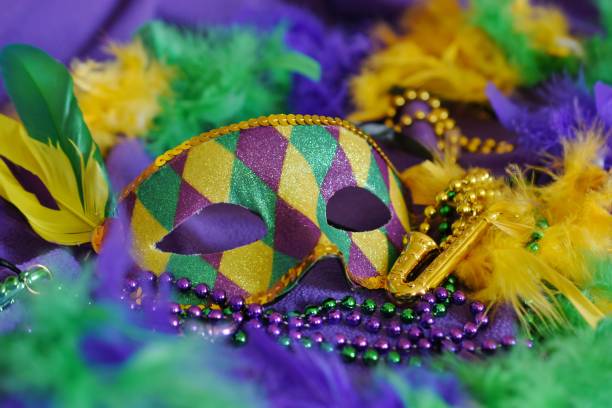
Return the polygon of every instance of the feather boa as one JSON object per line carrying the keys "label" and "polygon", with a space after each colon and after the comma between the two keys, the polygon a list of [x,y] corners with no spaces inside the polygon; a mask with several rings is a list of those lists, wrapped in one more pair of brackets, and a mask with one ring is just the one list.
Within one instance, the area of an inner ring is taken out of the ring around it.
{"label": "feather boa", "polygon": [[501,89],[507,91],[512,89],[518,83],[518,75],[509,64],[502,52],[488,37],[484,31],[470,25],[467,13],[455,0],[433,0],[410,9],[401,25],[407,34],[396,35],[389,26],[383,26],[378,29],[378,38],[382,40],[384,48],[370,56],[365,62],[361,73],[353,80],[352,89],[357,110],[351,118],[361,121],[379,119],[386,113],[389,90],[395,86],[422,88],[448,100],[481,102],[485,100],[485,88],[488,82],[492,82]]}
{"label": "feather boa", "polygon": [[136,137],[146,136],[150,129],[153,120],[160,112],[159,97],[168,95],[172,70],[148,56],[141,42],[137,40],[127,45],[109,44],[108,52],[112,58],[104,62],[89,60],[83,61],[75,60],[72,64],[72,73],[75,85],[75,92],[85,120],[102,152],[104,153],[117,142],[119,136]]}

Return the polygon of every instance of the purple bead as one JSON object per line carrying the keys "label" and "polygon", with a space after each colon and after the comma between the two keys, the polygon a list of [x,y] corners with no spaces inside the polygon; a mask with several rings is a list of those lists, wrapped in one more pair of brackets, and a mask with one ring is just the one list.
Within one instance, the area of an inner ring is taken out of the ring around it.
{"label": "purple bead", "polygon": [[429,336],[432,341],[440,341],[444,339],[445,338],[445,334],[443,330],[439,327],[432,327],[430,330]]}
{"label": "purple bead", "polygon": [[430,313],[431,311],[431,304],[428,303],[423,301],[419,301],[415,306],[415,311],[419,314]]}
{"label": "purple bead", "polygon": [[269,324],[279,324],[283,322],[283,316],[281,313],[277,312],[273,312],[268,315],[267,316],[267,320]]}
{"label": "purple bead", "polygon": [[525,342],[526,347],[528,348],[532,348],[534,344],[532,340],[530,339],[526,339]]}
{"label": "purple bead", "polygon": [[165,273],[160,274],[158,280],[159,283],[164,284],[171,284],[174,280],[174,278],[172,274],[168,272],[163,272]]}
{"label": "purple bead", "polygon": [[170,316],[169,321],[170,326],[174,328],[178,328],[180,324],[180,320],[178,316],[175,315],[171,315],[173,316]]}
{"label": "purple bead", "polygon": [[431,342],[427,339],[426,338],[422,338],[418,340],[417,347],[420,349],[418,350],[426,351],[430,350],[432,346]]}
{"label": "purple bead", "polygon": [[366,337],[362,335],[358,335],[353,339],[352,344],[354,346],[359,350],[363,350],[367,348],[368,346],[368,341]]}
{"label": "purple bead", "polygon": [[470,338],[474,337],[477,333],[478,331],[478,327],[475,323],[471,322],[465,322],[463,330],[465,335]]}
{"label": "purple bead", "polygon": [[138,283],[137,280],[131,278],[127,278],[125,281],[125,289],[130,293],[134,292],[138,287]]}
{"label": "purple bead", "polygon": [[415,341],[422,337],[423,336],[423,332],[418,326],[414,325],[408,328],[407,333],[410,339],[414,341]]}
{"label": "purple bead", "polygon": [[294,329],[299,329],[303,327],[304,323],[302,319],[298,317],[290,317],[288,323],[289,328]]}
{"label": "purple bead", "polygon": [[476,351],[476,343],[470,340],[463,340],[461,344],[462,348],[462,350],[464,350],[468,352],[472,352],[472,353]]}
{"label": "purple bead", "polygon": [[340,310],[336,309],[334,309],[329,312],[327,316],[327,319],[330,324],[335,324],[340,322],[342,318],[342,314]]}
{"label": "purple bead", "polygon": [[372,317],[367,320],[365,324],[366,330],[371,333],[376,333],[380,330],[381,326],[381,322],[378,318]]}
{"label": "purple bead", "polygon": [[452,302],[457,305],[463,305],[466,301],[466,296],[462,291],[458,290],[457,290],[452,294],[451,298]]}
{"label": "purple bead", "polygon": [[267,328],[266,330],[268,334],[274,337],[276,337],[280,336],[281,332],[282,332],[280,327],[278,325],[274,324],[270,324]]}
{"label": "purple bead", "polygon": [[512,347],[512,346],[516,345],[516,338],[513,336],[511,335],[507,335],[502,337],[500,342],[503,347],[508,348]]}
{"label": "purple bead", "polygon": [[397,320],[393,320],[391,321],[390,321],[387,327],[387,334],[390,336],[394,337],[398,337],[401,333],[402,330],[401,325]]}
{"label": "purple bead", "polygon": [[390,348],[390,344],[389,340],[383,337],[381,337],[376,340],[373,347],[381,353],[387,352]]}
{"label": "purple bead", "polygon": [[320,316],[316,315],[312,315],[308,317],[308,323],[311,328],[316,328],[320,327],[323,323],[323,318]]}
{"label": "purple bead", "polygon": [[342,333],[336,333],[334,336],[334,342],[336,346],[342,346],[346,344],[348,344],[348,340],[346,336]]}
{"label": "purple bead", "polygon": [[400,338],[397,343],[397,347],[398,351],[407,352],[412,348],[412,342],[409,340],[405,338]]}
{"label": "purple bead", "polygon": [[322,343],[324,340],[324,335],[320,332],[314,332],[311,337],[314,342],[317,343]]}
{"label": "purple bead", "polygon": [[449,333],[451,340],[457,343],[460,343],[463,338],[463,330],[459,328],[455,327],[454,327],[449,330]]}
{"label": "purple bead", "polygon": [[470,304],[470,310],[472,314],[476,315],[476,314],[484,312],[486,308],[484,304],[480,302],[476,301]]}
{"label": "purple bead", "polygon": [[169,304],[169,309],[170,313],[175,314],[180,314],[182,310],[181,309],[180,305],[177,303],[173,302]]}
{"label": "purple bead", "polygon": [[253,303],[247,306],[247,316],[252,319],[256,319],[260,317],[261,316],[263,312],[263,308],[260,304],[254,303]]}
{"label": "purple bead", "polygon": [[229,300],[229,305],[231,310],[234,311],[240,311],[244,307],[245,301],[243,297],[239,295],[233,295]]}
{"label": "purple bead", "polygon": [[419,319],[419,323],[423,328],[427,328],[431,327],[434,323],[435,321],[433,315],[430,313],[424,313]]}
{"label": "purple bead", "polygon": [[457,352],[459,348],[456,344],[449,340],[443,340],[441,343],[441,349],[446,352],[455,353]]}
{"label": "purple bead", "polygon": [[187,311],[188,315],[195,318],[199,318],[201,316],[202,312],[202,311],[199,306],[193,305],[189,307]]}
{"label": "purple bead", "polygon": [[155,282],[157,278],[156,275],[151,272],[147,271],[145,271],[141,273],[139,277],[139,280],[145,283],[153,283]]}
{"label": "purple bead", "polygon": [[175,284],[178,290],[184,292],[190,289],[191,287],[191,283],[189,279],[185,278],[179,278],[176,282]]}
{"label": "purple bead", "polygon": [[489,338],[482,341],[481,346],[482,351],[486,353],[493,353],[497,348],[497,342],[494,340]]}
{"label": "purple bead", "polygon": [[247,328],[254,329],[259,329],[263,326],[262,322],[256,319],[251,319],[253,320],[249,320],[246,324]]}
{"label": "purple bead", "polygon": [[449,298],[449,293],[447,289],[443,287],[437,287],[434,291],[435,297],[436,297],[438,301],[444,301]]}
{"label": "purple bead", "polygon": [[353,326],[355,327],[359,325],[361,321],[361,314],[359,311],[355,310],[355,311],[350,312],[346,318],[346,321],[348,325]]}
{"label": "purple bead", "polygon": [[294,340],[299,340],[301,339],[303,335],[301,331],[293,329],[295,330],[289,330],[289,337]]}
{"label": "purple bead", "polygon": [[204,283],[200,283],[195,286],[194,291],[195,295],[199,298],[201,299],[205,299],[208,295],[210,291],[210,289],[208,285]]}
{"label": "purple bead", "polygon": [[422,296],[422,301],[423,301],[432,305],[436,303],[436,298],[434,294],[430,292],[428,292],[423,295]]}
{"label": "purple bead", "polygon": [[478,313],[474,318],[474,322],[480,327],[484,327],[488,325],[489,321],[488,317],[486,314],[482,313]]}
{"label": "purple bead", "polygon": [[209,320],[218,321],[222,319],[223,317],[223,313],[222,311],[217,309],[214,309],[209,312],[207,317],[208,317]]}
{"label": "purple bead", "polygon": [[242,313],[238,312],[234,312],[233,314],[232,312],[232,319],[234,322],[239,324],[243,322],[244,318],[244,316]]}
{"label": "purple bead", "polygon": [[224,305],[227,299],[227,296],[225,290],[218,288],[214,289],[212,293],[212,297],[213,301],[220,305]]}

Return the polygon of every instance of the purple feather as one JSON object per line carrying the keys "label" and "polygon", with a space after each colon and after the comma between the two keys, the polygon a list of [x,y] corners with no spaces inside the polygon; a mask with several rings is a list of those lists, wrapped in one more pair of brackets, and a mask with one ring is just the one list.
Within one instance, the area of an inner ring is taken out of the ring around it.
{"label": "purple feather", "polygon": [[128,139],[115,146],[109,155],[106,161],[108,171],[113,191],[120,192],[142,172],[153,160],[147,153],[141,140],[135,139]]}

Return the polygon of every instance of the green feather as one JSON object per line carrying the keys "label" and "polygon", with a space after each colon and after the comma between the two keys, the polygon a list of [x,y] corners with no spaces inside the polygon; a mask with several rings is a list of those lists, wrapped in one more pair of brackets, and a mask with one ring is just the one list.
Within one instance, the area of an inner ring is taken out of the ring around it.
{"label": "green feather", "polygon": [[321,74],[318,63],[307,56],[288,49],[284,41],[285,30],[282,26],[270,33],[262,33],[247,27],[212,27],[195,31],[182,30],[159,22],[154,22],[144,26],[138,34],[151,54],[174,69],[176,73],[171,83],[172,95],[161,100],[162,112],[155,120],[154,131],[149,135],[150,149],[157,154],[174,147],[186,139],[210,129],[259,116],[288,111],[287,101],[294,72],[317,80]]}
{"label": "green feather", "polygon": [[608,84],[612,84],[612,66],[609,61],[612,61],[612,3],[608,0],[596,0],[597,7],[598,6],[601,24],[605,34],[592,37],[585,42],[585,63],[583,69],[588,84],[592,86],[598,81],[602,81]]}
{"label": "green feather", "polygon": [[[105,168],[99,149],[93,140],[74,96],[72,80],[67,68],[39,49],[28,45],[16,44],[7,46],[0,51],[0,69],[6,89],[30,137],[40,142],[60,148],[68,158],[77,182],[81,203],[84,203],[83,185],[84,181],[82,170],[91,159],[96,160],[104,170]],[[112,207],[112,200],[110,196],[106,206],[107,216]]]}
{"label": "green feather", "polygon": [[546,79],[552,74],[565,70],[572,72],[577,69],[577,61],[574,57],[562,58],[554,57],[540,51],[533,47],[529,38],[526,34],[516,31],[511,9],[513,0],[472,0],[472,23],[487,33],[491,38],[502,50],[512,65],[518,69],[523,85],[532,86]]}

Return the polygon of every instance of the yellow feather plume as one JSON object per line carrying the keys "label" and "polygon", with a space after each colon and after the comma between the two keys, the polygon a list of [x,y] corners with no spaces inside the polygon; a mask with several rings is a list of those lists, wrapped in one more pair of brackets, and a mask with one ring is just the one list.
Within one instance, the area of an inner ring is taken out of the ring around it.
{"label": "yellow feather plume", "polygon": [[[457,274],[473,292],[475,298],[492,303],[503,301],[511,303],[523,322],[528,308],[545,323],[561,323],[563,319],[555,300],[554,294],[563,294],[576,308],[592,327],[604,316],[602,310],[585,297],[579,289],[592,280],[593,271],[589,267],[588,256],[608,257],[612,246],[612,177],[600,165],[599,157],[603,144],[601,136],[596,130],[582,133],[577,141],[565,144],[564,159],[550,184],[540,187],[529,184],[517,169],[511,169],[510,173],[515,183],[512,189],[508,188],[491,204],[489,211],[502,214],[479,244],[458,267]],[[536,250],[526,247],[532,233],[538,229],[538,221],[545,218],[549,224],[538,241]]]}
{"label": "yellow feather plume", "polygon": [[[81,160],[81,175],[88,183],[83,183],[83,204],[80,199],[78,184],[81,180],[77,181],[68,158],[59,146],[43,143],[28,136],[23,126],[19,122],[0,114],[0,146],[5,146],[0,153],[0,196],[12,203],[22,211],[35,232],[48,241],[65,245],[73,245],[85,243],[90,241],[93,230],[105,220],[105,208],[110,193],[104,170],[98,161],[93,158],[94,149],[85,166]],[[57,204],[57,209],[50,208],[42,204],[35,194],[24,189],[8,164],[15,165],[27,170],[37,176],[45,186]]]}
{"label": "yellow feather plume", "polygon": [[411,193],[413,203],[419,205],[429,205],[435,203],[435,196],[446,188],[452,180],[460,179],[465,174],[465,170],[460,167],[456,162],[448,160],[438,160],[432,161],[426,160],[403,171],[400,176],[402,181],[409,189]]}
{"label": "yellow feather plume", "polygon": [[384,116],[389,96],[389,90],[395,86],[426,89],[445,99],[460,101],[482,102],[486,100],[485,90],[487,83],[491,82],[504,91],[509,91],[518,83],[519,77],[516,71],[510,66],[503,53],[489,38],[483,31],[469,24],[467,14],[456,0],[435,0],[426,2],[410,10],[404,19],[402,26],[407,34],[398,36],[387,26],[380,27],[377,34],[384,44],[384,48],[370,57],[365,63],[362,73],[352,81],[352,91],[357,108],[351,119],[359,121],[373,120]]}
{"label": "yellow feather plume", "polygon": [[133,137],[146,135],[156,115],[160,112],[159,97],[169,92],[169,81],[172,75],[172,70],[148,56],[141,42],[137,40],[127,45],[110,44],[107,51],[115,58],[109,61],[101,62],[90,60],[72,62],[72,74],[75,85],[75,93],[87,124],[95,140],[103,153],[115,144],[119,136]]}

